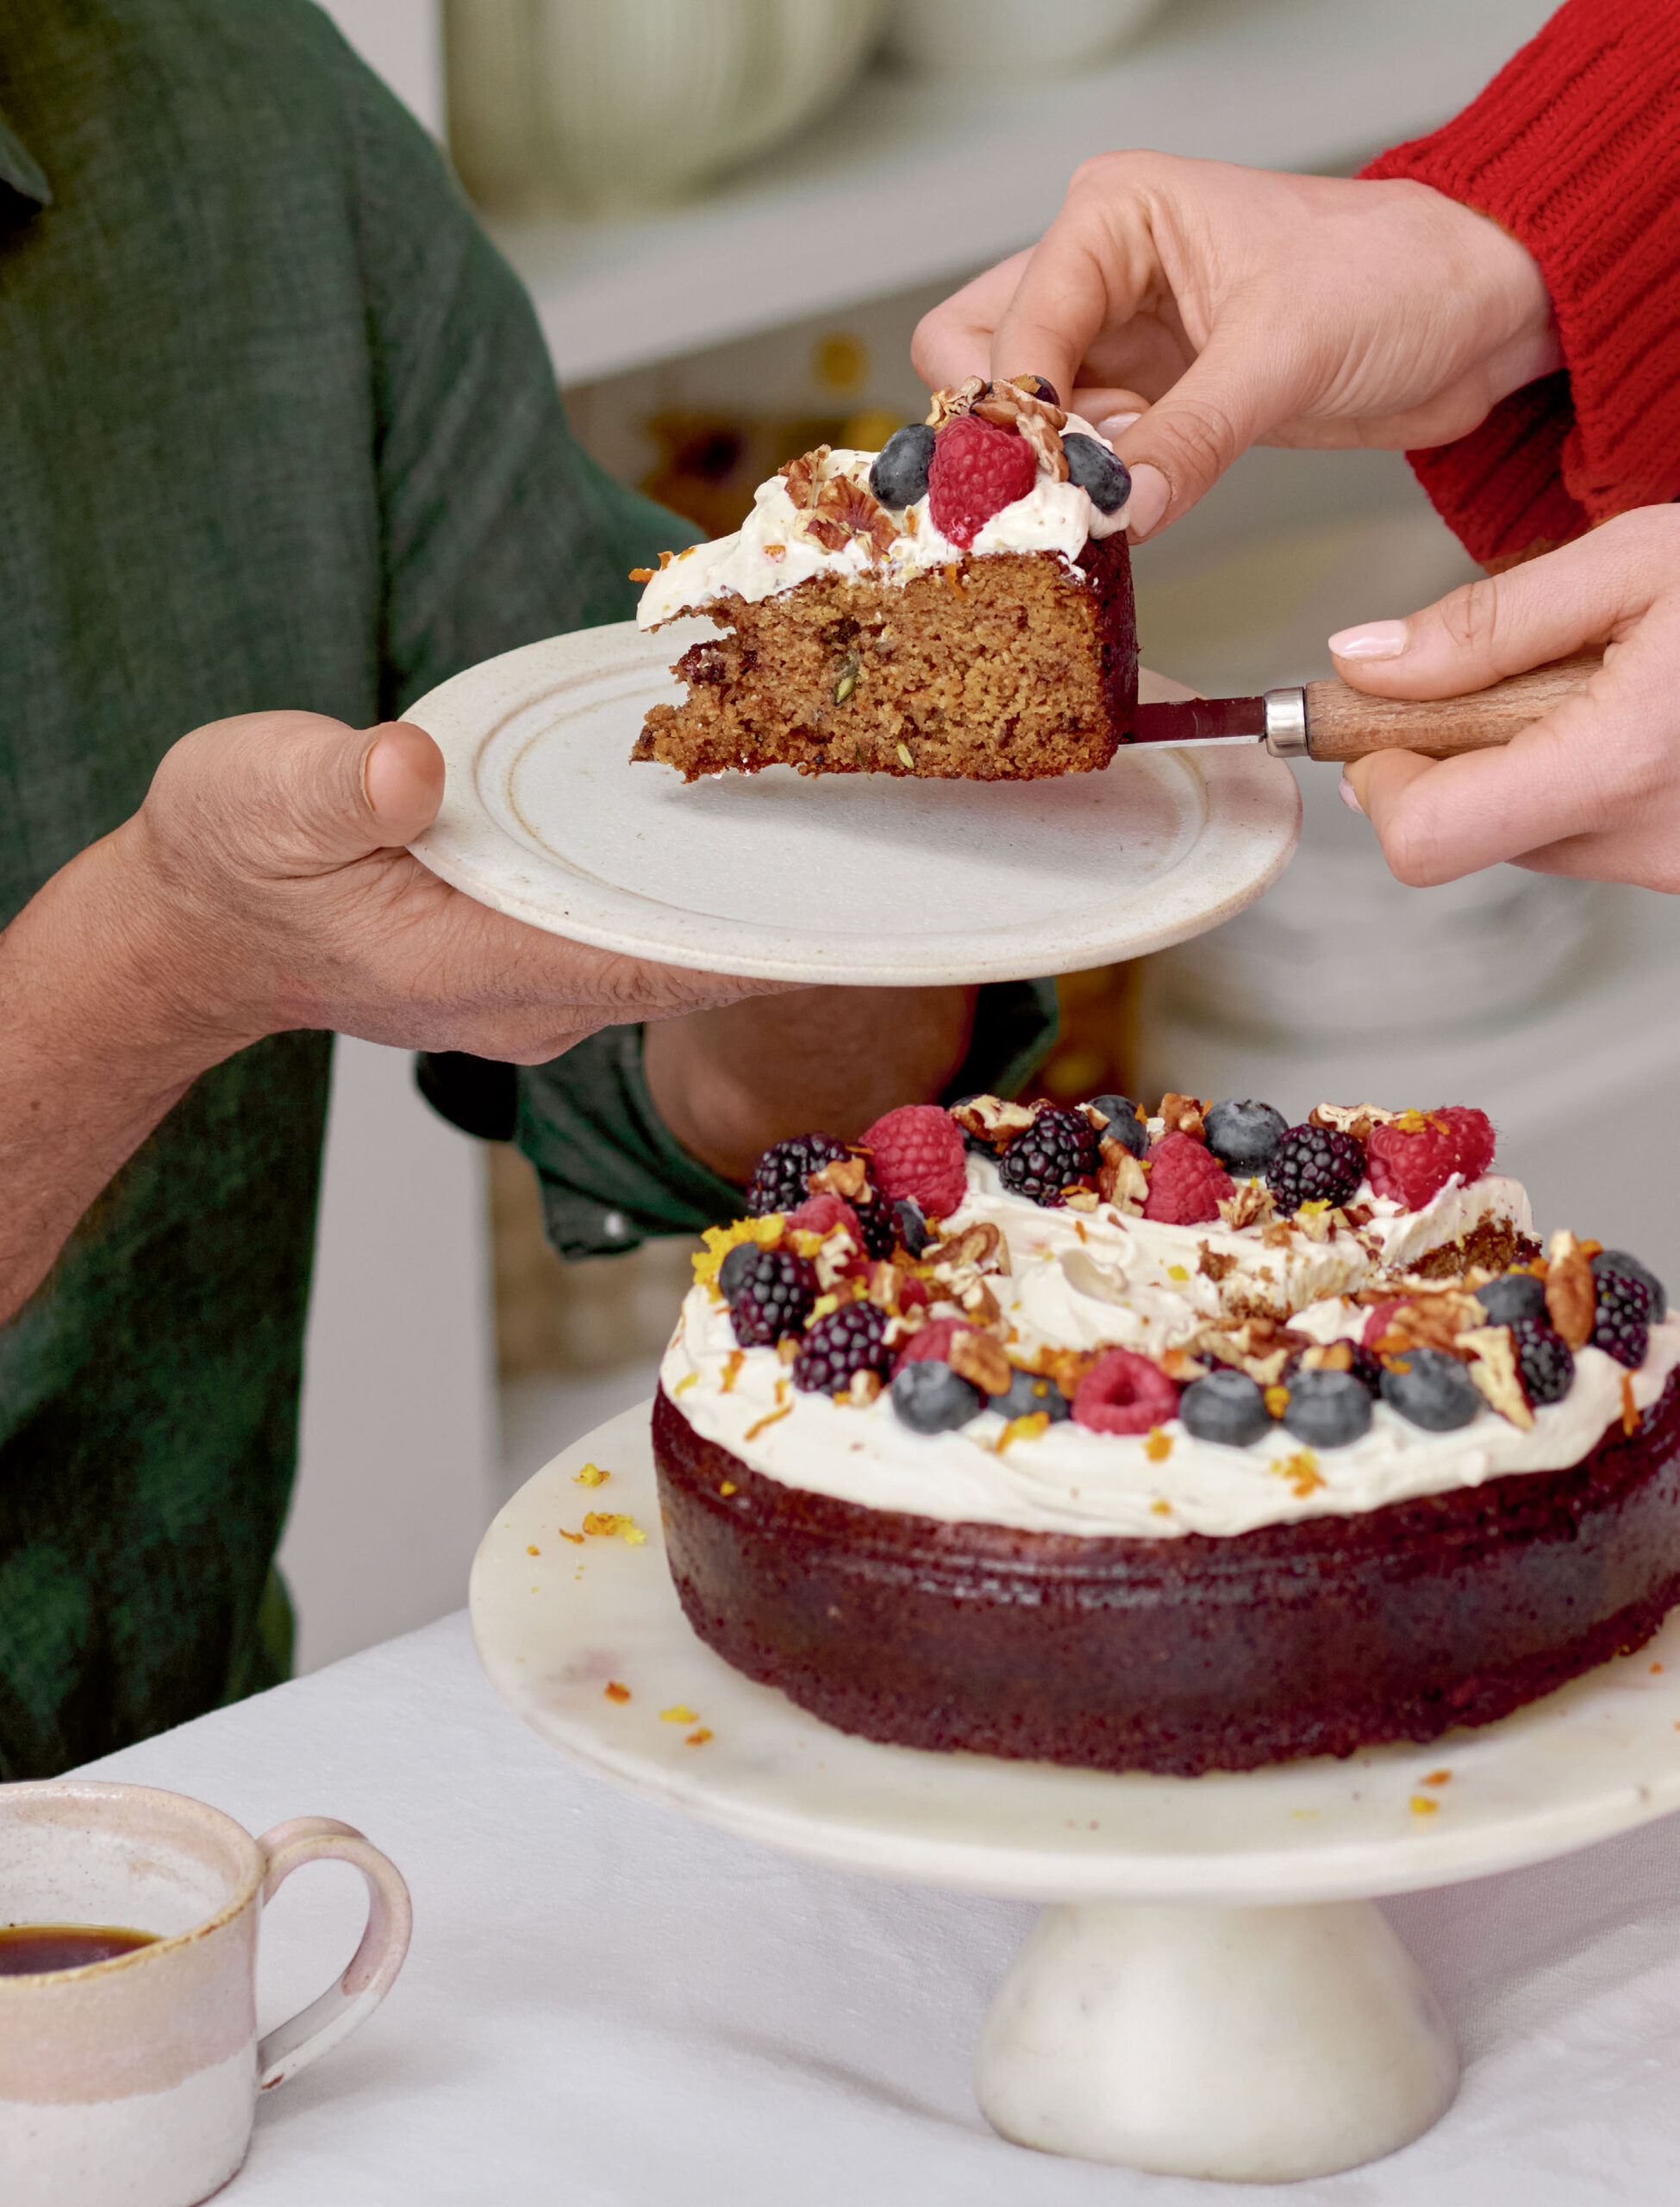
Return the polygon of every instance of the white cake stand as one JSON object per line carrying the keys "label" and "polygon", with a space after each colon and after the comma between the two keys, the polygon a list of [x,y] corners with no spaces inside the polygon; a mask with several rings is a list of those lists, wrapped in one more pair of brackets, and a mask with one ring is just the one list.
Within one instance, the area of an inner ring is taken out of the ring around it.
{"label": "white cake stand", "polygon": [[[1411,1748],[1186,1780],[1091,1772],[881,1746],[842,1735],[727,1667],[686,1627],[665,1565],[645,1408],[606,1423],[527,1483],[487,1532],[472,1575],[471,1612],[481,1661],[497,1691],[543,1738],[637,1792],[752,1840],[838,1868],[1049,1904],[990,2007],[975,2056],[976,2096],[993,2126],[1022,2145],[1163,2173],[1266,2182],[1330,2173],[1385,2155],[1429,2128],[1454,2097],[1458,2057],[1437,2004],[1371,1898],[1477,1877],[1560,1855],[1680,1806],[1680,1610],[1652,1643],[1498,1725]],[[589,1510],[633,1516],[641,1544],[609,1533],[571,1542]],[[590,1460],[611,1475],[596,1487],[576,1480]]]}

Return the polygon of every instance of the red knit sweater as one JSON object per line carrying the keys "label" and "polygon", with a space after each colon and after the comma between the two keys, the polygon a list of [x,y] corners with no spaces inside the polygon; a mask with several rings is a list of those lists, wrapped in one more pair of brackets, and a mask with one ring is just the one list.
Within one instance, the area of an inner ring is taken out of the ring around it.
{"label": "red knit sweater", "polygon": [[1614,513],[1680,497],[1680,0],[1569,0],[1465,111],[1436,133],[1384,153],[1365,174],[1417,179],[1496,220],[1527,247],[1542,271],[1555,310],[1565,369],[1511,394],[1472,434],[1448,446],[1407,455],[1435,505],[1478,561],[1501,566],[1569,540]]}

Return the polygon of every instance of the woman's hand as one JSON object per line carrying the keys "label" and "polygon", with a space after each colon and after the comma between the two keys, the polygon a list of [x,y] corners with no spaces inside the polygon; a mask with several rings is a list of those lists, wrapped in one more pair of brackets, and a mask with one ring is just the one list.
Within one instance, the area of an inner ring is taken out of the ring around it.
{"label": "woman's hand", "polygon": [[970,375],[1045,374],[1067,403],[1112,438],[1133,474],[1132,535],[1139,540],[1190,510],[1246,446],[1413,448],[1450,442],[1473,429],[1502,397],[1562,363],[1543,279],[1527,250],[1491,222],[1422,184],[1290,176],[1146,152],[1121,152],[1093,159],[1076,172],[1059,216],[1036,247],[990,270],[923,318],[912,347],[917,369],[932,386]]}
{"label": "woman's hand", "polygon": [[1461,694],[1578,651],[1603,645],[1606,660],[1586,690],[1521,733],[1508,746],[1436,762],[1399,752],[1362,760],[1347,768],[1345,784],[1373,824],[1394,874],[1415,886],[1440,884],[1503,860],[1551,872],[1618,880],[1680,892],[1680,508],[1645,507],[1608,522],[1584,538],[1496,577],[1471,584],[1418,614],[1342,631],[1329,640],[1339,673],[1357,688],[1389,697],[1433,698]]}

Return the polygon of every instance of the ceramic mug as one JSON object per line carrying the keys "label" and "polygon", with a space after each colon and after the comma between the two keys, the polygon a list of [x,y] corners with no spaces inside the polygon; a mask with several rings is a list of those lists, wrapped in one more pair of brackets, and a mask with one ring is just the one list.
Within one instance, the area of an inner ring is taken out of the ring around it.
{"label": "ceramic mug", "polygon": [[[89,1966],[34,1975],[0,1976],[0,2200],[13,2207],[191,2207],[228,2181],[247,2154],[257,2094],[284,2081],[352,2032],[382,2000],[403,1962],[412,1926],[409,1895],[396,1867],[352,1827],[319,1816],[290,1820],[255,1840],[232,1818],[196,1800],[153,1788],[75,1780],[0,1785],[0,1924],[117,1925],[155,1935],[153,1942]],[[350,1861],[365,1877],[370,1901],[365,1932],[343,1977],[309,2008],[259,2041],[256,2036],[254,1986],[259,1910],[295,1868],[322,1858]]]}

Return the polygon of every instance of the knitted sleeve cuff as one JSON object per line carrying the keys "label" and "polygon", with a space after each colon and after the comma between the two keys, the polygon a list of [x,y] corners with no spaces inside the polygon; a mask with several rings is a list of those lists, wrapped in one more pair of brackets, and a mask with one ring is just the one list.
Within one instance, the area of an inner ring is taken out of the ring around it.
{"label": "knitted sleeve cuff", "polygon": [[1385,153],[1365,174],[1418,180],[1497,221],[1525,246],[1539,266],[1553,303],[1566,370],[1510,395],[1472,435],[1448,446],[1408,455],[1435,504],[1477,560],[1498,565],[1569,539],[1612,514],[1680,496],[1680,9],[1669,0],[1570,0],[1462,113],[1434,134]]}

